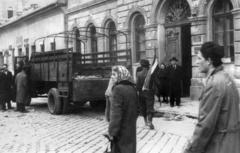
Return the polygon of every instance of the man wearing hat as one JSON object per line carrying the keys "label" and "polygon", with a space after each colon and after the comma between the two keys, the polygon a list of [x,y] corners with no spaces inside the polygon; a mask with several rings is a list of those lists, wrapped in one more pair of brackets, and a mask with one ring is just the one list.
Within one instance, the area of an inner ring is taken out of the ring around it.
{"label": "man wearing hat", "polygon": [[23,66],[22,71],[22,72],[17,74],[15,81],[15,82],[17,86],[17,93],[16,97],[17,107],[16,111],[20,111],[20,112],[24,113],[26,112],[25,107],[25,106],[29,101],[30,98],[28,80],[26,72],[28,68],[29,67]]}
{"label": "man wearing hat", "polygon": [[149,87],[149,90],[143,91],[143,87],[145,80],[146,77],[148,73],[150,64],[149,65],[149,61],[145,59],[142,59],[140,63],[142,68],[142,71],[138,72],[137,75],[137,90],[139,93],[139,102],[140,110],[144,118],[145,124],[145,125],[150,127],[150,129],[154,129],[154,127],[152,123],[153,116],[154,110],[154,95],[153,84],[153,80],[151,79]]}
{"label": "man wearing hat", "polygon": [[6,109],[6,104],[5,106],[6,102],[6,76],[3,72],[3,68],[0,68],[0,109],[1,111],[5,111]]}
{"label": "man wearing hat", "polygon": [[168,73],[169,85],[169,89],[170,103],[171,107],[174,107],[174,103],[176,102],[176,105],[179,106],[180,106],[181,99],[180,99],[182,91],[181,93],[182,88],[181,90],[182,73],[182,67],[178,65],[177,66],[177,61],[178,61],[175,56],[170,59],[171,65],[167,67],[169,68],[167,69]]}
{"label": "man wearing hat", "polygon": [[6,83],[5,81],[6,87],[6,100],[8,108],[8,109],[12,109],[11,102],[12,98],[12,94],[13,80],[13,76],[11,72],[9,71],[8,70],[8,66],[9,65],[5,64],[3,66],[3,71],[6,76]]}

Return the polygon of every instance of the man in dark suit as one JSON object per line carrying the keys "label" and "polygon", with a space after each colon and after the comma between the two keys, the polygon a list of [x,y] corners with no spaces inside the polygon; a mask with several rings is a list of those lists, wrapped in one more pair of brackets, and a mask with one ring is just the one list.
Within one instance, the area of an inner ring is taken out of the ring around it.
{"label": "man in dark suit", "polygon": [[171,65],[169,66],[167,71],[168,71],[169,86],[169,90],[170,102],[171,107],[174,107],[174,103],[176,100],[176,105],[179,106],[180,106],[181,101],[180,96],[181,98],[182,88],[181,90],[182,73],[182,67],[176,64],[178,60],[174,57],[173,57],[169,60],[171,61]]}
{"label": "man in dark suit", "polygon": [[5,64],[3,66],[3,71],[6,76],[6,83],[5,81],[6,87],[6,100],[8,108],[8,109],[12,109],[11,102],[12,98],[12,94],[13,80],[13,76],[11,72],[9,71],[8,70],[8,66],[9,65]]}
{"label": "man in dark suit", "polygon": [[6,102],[6,83],[5,85],[6,81],[6,75],[4,73],[2,68],[0,68],[0,109],[1,111],[5,111],[6,109],[6,104],[5,106]]}

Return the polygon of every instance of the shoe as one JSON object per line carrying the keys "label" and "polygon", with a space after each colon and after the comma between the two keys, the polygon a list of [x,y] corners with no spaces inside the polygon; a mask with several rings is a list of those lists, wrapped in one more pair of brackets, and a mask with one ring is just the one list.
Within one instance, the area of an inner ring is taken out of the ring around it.
{"label": "shoe", "polygon": [[13,107],[9,107],[8,109],[15,109]]}
{"label": "shoe", "polygon": [[174,107],[174,105],[171,105],[171,107]]}
{"label": "shoe", "polygon": [[15,108],[14,112],[18,112],[20,110],[16,109]]}
{"label": "shoe", "polygon": [[154,129],[154,125],[152,123],[153,115],[151,114],[149,114],[147,120],[148,118],[148,125],[150,129]]}

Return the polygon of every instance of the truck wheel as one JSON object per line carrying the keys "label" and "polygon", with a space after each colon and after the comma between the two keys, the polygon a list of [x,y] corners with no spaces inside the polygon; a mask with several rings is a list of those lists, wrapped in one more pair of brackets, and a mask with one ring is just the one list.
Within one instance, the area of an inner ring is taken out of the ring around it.
{"label": "truck wheel", "polygon": [[67,114],[69,111],[69,99],[67,98],[62,98],[62,102],[63,106],[62,110],[62,114]]}
{"label": "truck wheel", "polygon": [[55,88],[53,88],[49,90],[48,97],[48,109],[51,114],[57,114],[55,115],[60,114],[61,114],[61,109],[62,111],[61,107],[62,109],[61,102],[59,97],[59,93],[57,89]]}
{"label": "truck wheel", "polygon": [[91,108],[96,109],[98,108],[98,103],[99,105],[98,101],[90,101],[90,104]]}

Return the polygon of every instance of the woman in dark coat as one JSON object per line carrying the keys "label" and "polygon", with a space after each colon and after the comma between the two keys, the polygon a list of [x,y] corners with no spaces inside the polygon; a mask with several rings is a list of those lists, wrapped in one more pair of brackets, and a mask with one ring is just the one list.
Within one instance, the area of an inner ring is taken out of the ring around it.
{"label": "woman in dark coat", "polygon": [[207,74],[206,80],[204,82],[203,90],[200,104],[199,113],[198,123],[196,125],[195,131],[184,153],[240,153],[240,118],[239,99],[239,95],[238,90],[234,81],[228,73],[224,71],[222,64],[221,58],[224,57],[224,53],[223,48],[216,44],[212,42],[207,42],[202,46],[200,51],[197,56],[197,62],[196,62],[199,66],[200,73],[204,73]]}
{"label": "woman in dark coat", "polygon": [[111,79],[115,84],[113,87],[113,97],[111,106],[110,121],[108,130],[110,139],[114,141],[113,142],[112,153],[136,153],[136,122],[138,114],[137,109],[137,103],[138,99],[137,96],[137,92],[134,86],[133,80],[129,72],[125,67],[121,66],[114,66],[112,69],[112,75]]}
{"label": "woman in dark coat", "polygon": [[168,80],[168,72],[165,64],[163,63],[161,63],[161,65],[157,75],[159,82],[158,88],[159,90],[159,99],[160,101],[160,96],[164,97],[163,98],[163,102],[168,103],[168,87],[169,89]]}

